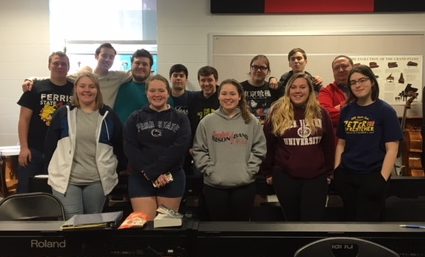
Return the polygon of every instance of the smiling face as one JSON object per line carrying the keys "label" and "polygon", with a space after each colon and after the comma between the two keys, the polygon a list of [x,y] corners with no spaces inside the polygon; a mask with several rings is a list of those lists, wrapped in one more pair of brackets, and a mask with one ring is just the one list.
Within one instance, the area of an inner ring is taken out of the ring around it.
{"label": "smiling face", "polygon": [[237,89],[233,84],[228,83],[222,85],[219,94],[219,102],[225,113],[230,114],[232,114],[238,106],[241,99],[241,95],[239,93]]}
{"label": "smiling face", "polygon": [[212,74],[208,76],[204,76],[200,75],[199,78],[199,83],[202,90],[204,96],[208,98],[216,92],[216,88],[217,82],[213,74]]}
{"label": "smiling face", "polygon": [[116,53],[115,50],[107,47],[102,47],[100,50],[99,54],[95,56],[95,57],[98,62],[97,67],[104,71],[107,71],[112,67]]}
{"label": "smiling face", "polygon": [[84,106],[89,107],[87,106],[95,107],[96,105],[96,99],[98,91],[97,87],[94,81],[88,77],[81,77],[75,87],[76,91],[76,95],[78,98],[80,106]]}
{"label": "smiling face", "polygon": [[146,57],[134,57],[132,64],[132,75],[135,81],[139,82],[143,82],[149,77],[151,72],[151,68],[150,59]]}
{"label": "smiling face", "polygon": [[306,104],[311,93],[311,89],[309,85],[307,80],[304,78],[298,78],[294,80],[292,84],[289,88],[289,97],[291,101],[294,105],[299,106]]}
{"label": "smiling face", "polygon": [[157,80],[151,80],[153,81],[149,81],[148,86],[147,93],[147,97],[150,104],[150,108],[157,111],[162,111],[168,109],[168,105],[167,103],[170,96],[169,93],[169,89],[166,88],[168,87],[163,81]]}

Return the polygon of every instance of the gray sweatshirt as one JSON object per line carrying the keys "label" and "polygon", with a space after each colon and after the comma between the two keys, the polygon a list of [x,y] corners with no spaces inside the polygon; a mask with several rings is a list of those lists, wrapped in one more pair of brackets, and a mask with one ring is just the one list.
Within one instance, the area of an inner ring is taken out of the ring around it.
{"label": "gray sweatshirt", "polygon": [[193,148],[193,156],[196,166],[204,176],[204,183],[210,186],[220,188],[230,188],[245,185],[254,182],[255,176],[259,171],[259,167],[266,153],[266,140],[261,126],[256,118],[252,115],[251,121],[246,125],[240,113],[240,111],[230,119],[226,114],[220,109],[202,119],[199,124],[196,131]]}

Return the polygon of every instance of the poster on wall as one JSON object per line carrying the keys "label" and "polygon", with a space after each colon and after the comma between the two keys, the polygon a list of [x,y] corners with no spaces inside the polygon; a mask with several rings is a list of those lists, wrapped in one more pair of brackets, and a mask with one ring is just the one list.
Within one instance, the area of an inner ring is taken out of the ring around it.
{"label": "poster on wall", "polygon": [[378,81],[380,90],[380,98],[392,105],[405,105],[406,101],[413,96],[417,96],[414,102],[418,102],[422,97],[422,83],[423,57],[420,55],[414,55],[400,56],[352,56],[354,64],[361,64],[368,65],[374,73]]}

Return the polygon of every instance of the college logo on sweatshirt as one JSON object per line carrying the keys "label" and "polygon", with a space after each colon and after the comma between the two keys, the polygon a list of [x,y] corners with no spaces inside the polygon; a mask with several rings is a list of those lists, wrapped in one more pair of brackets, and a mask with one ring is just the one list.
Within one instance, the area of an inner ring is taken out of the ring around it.
{"label": "college logo on sweatshirt", "polygon": [[375,121],[369,120],[369,118],[364,116],[354,116],[349,120],[345,120],[344,123],[345,130],[346,134],[373,134],[375,131]]}
{"label": "college logo on sweatshirt", "polygon": [[150,121],[146,121],[144,122],[140,122],[136,124],[137,132],[140,132],[146,130],[152,130],[151,132],[152,136],[156,137],[161,136],[161,130],[169,130],[175,133],[179,130],[180,126],[179,124],[169,121],[156,121],[158,122]]}
{"label": "college logo on sweatshirt", "polygon": [[40,105],[49,105],[54,106],[58,104],[59,103],[66,103],[71,102],[72,98],[72,96],[71,95],[52,93],[42,93],[40,96]]}
{"label": "college logo on sweatshirt", "polygon": [[246,145],[248,141],[248,135],[244,133],[240,133],[229,131],[213,131],[212,138],[213,142],[224,143],[237,144],[242,145]]}
{"label": "college logo on sweatshirt", "polygon": [[283,138],[285,145],[296,146],[297,146],[316,145],[320,143],[322,137],[320,136],[313,136],[315,137],[299,138]]}
{"label": "college logo on sweatshirt", "polygon": [[[294,121],[292,128],[295,128],[296,130],[297,137],[287,137],[283,138],[285,145],[295,146],[299,146],[314,145],[319,144],[321,141],[322,136],[310,136],[312,135],[312,131],[305,120],[304,119],[302,120]],[[322,123],[320,119],[314,119],[314,121],[316,128],[322,128]]]}

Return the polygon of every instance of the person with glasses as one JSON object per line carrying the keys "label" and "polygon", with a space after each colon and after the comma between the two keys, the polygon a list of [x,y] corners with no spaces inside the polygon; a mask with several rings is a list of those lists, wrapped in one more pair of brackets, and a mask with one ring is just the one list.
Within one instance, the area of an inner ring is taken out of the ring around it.
{"label": "person with glasses", "polygon": [[388,104],[379,98],[379,86],[373,71],[366,65],[354,66],[350,72],[348,81],[350,94],[347,106],[342,110],[337,133],[338,140],[336,148],[334,169],[335,187],[344,202],[344,218],[349,221],[378,221],[382,219],[383,212],[385,205],[386,190],[397,156],[399,142],[403,137],[398,118],[394,109]]}
{"label": "person with glasses", "polygon": [[251,108],[251,112],[258,118],[262,125],[266,119],[271,104],[284,94],[282,87],[275,89],[271,89],[268,82],[265,80],[270,73],[270,63],[267,57],[263,55],[258,55],[253,57],[250,63],[250,73],[249,71],[250,78],[240,83],[244,90],[248,106]]}
{"label": "person with glasses", "polygon": [[314,91],[316,95],[321,91],[323,81],[322,81],[321,77],[312,75],[305,70],[307,63],[307,55],[304,49],[298,48],[293,48],[288,54],[289,67],[291,68],[291,71],[285,73],[281,76],[279,81],[274,77],[270,78],[269,82],[272,88],[276,88],[283,87],[283,92],[286,92],[285,88],[292,75],[295,73],[302,72],[306,73],[310,78],[313,81]]}
{"label": "person with glasses", "polygon": [[334,131],[336,135],[336,129],[338,125],[341,109],[346,105],[346,101],[348,98],[349,93],[348,76],[353,67],[353,62],[351,58],[345,55],[337,55],[332,62],[332,68],[334,77],[334,81],[321,90],[319,94],[318,99],[320,103],[329,113],[331,117]]}
{"label": "person with glasses", "polygon": [[[241,84],[244,90],[247,104],[250,108],[250,110],[262,124],[264,124],[269,112],[269,110],[273,102],[274,102],[284,95],[284,87],[279,87],[276,89],[272,89],[266,79],[271,72],[269,59],[264,55],[256,55],[251,59],[250,64],[249,79],[241,82]],[[267,195],[275,193],[271,185],[267,185],[265,177],[259,173],[256,177],[256,193],[254,205],[258,207],[259,206],[267,201]],[[260,218],[259,216],[254,218]]]}
{"label": "person with glasses", "polygon": [[267,142],[267,153],[266,158],[261,167],[262,171],[267,178],[267,183],[272,184],[283,211],[284,218],[289,221],[319,221],[324,219],[326,199],[328,189],[327,176],[333,171],[335,145],[332,124],[328,113],[317,101],[310,76],[301,72],[293,75],[287,84],[285,95],[272,106],[270,116],[264,126],[264,131]]}

